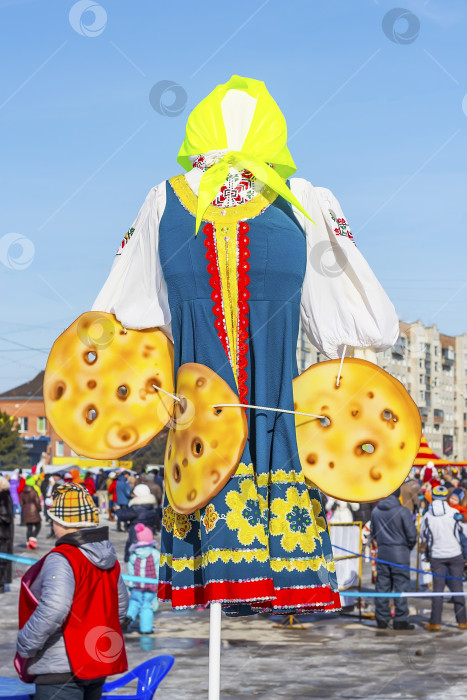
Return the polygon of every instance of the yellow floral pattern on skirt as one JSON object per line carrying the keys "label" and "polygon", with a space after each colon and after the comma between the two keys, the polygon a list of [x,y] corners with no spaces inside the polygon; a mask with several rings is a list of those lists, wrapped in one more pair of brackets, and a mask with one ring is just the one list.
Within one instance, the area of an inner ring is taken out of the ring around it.
{"label": "yellow floral pattern on skirt", "polygon": [[[276,498],[271,501],[271,510],[270,533],[274,535],[281,535],[281,545],[285,551],[292,552],[298,547],[305,553],[312,553],[316,547],[316,541],[321,541],[319,532],[325,530],[326,524],[324,518],[317,515],[321,510],[321,504],[315,499],[310,499],[307,491],[300,492],[295,486],[290,486],[286,492],[286,499]],[[313,513],[309,512],[312,508]]]}
{"label": "yellow floral pattern on skirt", "polygon": [[[185,514],[180,514],[174,511],[170,504],[164,508],[162,521],[163,525],[168,532],[173,532],[176,537],[183,540],[187,534],[191,531],[191,524],[189,516]],[[199,519],[199,511],[197,511],[198,516],[197,519]]]}
{"label": "yellow floral pattern on skirt", "polygon": [[212,531],[216,524],[219,519],[219,515],[212,504],[208,504],[208,506],[206,507],[204,515],[202,519],[205,528],[208,533]]}
{"label": "yellow floral pattern on skirt", "polygon": [[251,545],[256,540],[261,546],[267,546],[268,542],[264,524],[265,522],[264,516],[266,511],[267,505],[265,498],[258,493],[254,477],[252,464],[247,465],[240,463],[238,470],[246,476],[240,481],[240,492],[230,491],[226,496],[225,501],[229,510],[226,516],[227,527],[231,530],[237,530],[238,541],[245,546]]}

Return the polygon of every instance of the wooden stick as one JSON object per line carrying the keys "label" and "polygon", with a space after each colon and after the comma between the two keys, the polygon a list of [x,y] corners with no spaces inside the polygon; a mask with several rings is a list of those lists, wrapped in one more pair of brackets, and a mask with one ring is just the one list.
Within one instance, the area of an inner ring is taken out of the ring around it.
{"label": "wooden stick", "polygon": [[344,345],[340,364],[336,382],[336,386],[338,387],[340,383],[340,379],[342,370],[343,363],[346,351],[347,345]]}
{"label": "wooden stick", "polygon": [[159,391],[169,396],[173,399],[178,402],[180,402],[181,399],[175,395],[165,390],[158,386],[153,384],[152,386],[158,391]]}
{"label": "wooden stick", "polygon": [[285,409],[275,408],[266,407],[254,405],[240,404],[230,404],[217,404],[212,406],[213,408],[222,407],[232,407],[251,408],[261,410],[279,412],[310,417],[317,419],[322,419],[326,417],[324,416],[308,413],[298,412],[294,411]]}

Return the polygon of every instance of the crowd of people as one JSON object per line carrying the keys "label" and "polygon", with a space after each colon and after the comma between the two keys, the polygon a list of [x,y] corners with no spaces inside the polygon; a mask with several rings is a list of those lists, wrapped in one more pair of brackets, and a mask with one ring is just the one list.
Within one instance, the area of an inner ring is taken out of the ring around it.
{"label": "crowd of people", "polygon": [[[446,585],[453,594],[463,592],[464,568],[467,557],[467,470],[463,468],[436,469],[433,464],[429,463],[421,469],[414,468],[400,488],[392,494],[378,503],[357,504],[326,499],[326,509],[330,523],[339,524],[360,521],[363,525],[374,562],[376,590],[382,596],[375,599],[375,613],[377,628],[384,629],[390,627],[391,621],[395,630],[412,630],[415,626],[409,620],[409,610],[406,597],[394,597],[394,615],[391,610],[388,594],[392,592],[405,593],[411,590],[411,572],[428,562],[432,575],[434,592],[441,593]],[[443,601],[442,596],[435,596],[433,600],[430,620],[424,628],[432,633],[440,630]],[[453,595],[455,616],[459,629],[467,629],[465,597]],[[411,554],[418,544],[418,556],[411,567]]]}
{"label": "crowd of people", "polygon": [[[410,622],[407,598],[395,596],[392,610],[389,597],[392,592],[409,592],[411,588],[411,571],[420,566],[421,557],[430,563],[434,592],[442,592],[446,584],[452,593],[455,613],[459,629],[467,629],[465,601],[463,595],[464,563],[467,556],[467,538],[464,530],[467,512],[467,473],[454,469],[439,471],[429,466],[419,470],[413,470],[400,489],[378,503],[345,503],[324,497],[327,516],[331,523],[362,522],[373,548],[376,590],[383,595],[375,599],[375,613],[377,628],[384,629],[393,625],[394,630],[412,630],[415,626]],[[0,551],[12,554],[15,513],[25,528],[26,547],[37,549],[37,537],[44,520],[50,524],[50,537],[57,537],[57,526],[64,523],[57,515],[56,497],[64,489],[80,489],[94,509],[97,521],[104,516],[115,525],[116,530],[128,532],[124,556],[130,576],[157,579],[159,564],[158,534],[160,530],[163,481],[157,469],[137,475],[129,471],[106,471],[102,469],[96,474],[73,469],[48,476],[43,472],[23,474],[19,471],[0,477]],[[131,625],[142,634],[150,634],[157,609],[157,584],[130,580],[127,585],[130,595],[121,623],[124,631]],[[443,597],[433,597],[431,617],[425,628],[433,632],[441,629]],[[12,579],[11,561],[0,559],[0,593]],[[411,555],[416,547],[420,554],[414,566]],[[108,542],[108,529],[101,529],[103,539]],[[87,532],[85,528],[80,531],[79,546],[84,546],[81,536]]]}

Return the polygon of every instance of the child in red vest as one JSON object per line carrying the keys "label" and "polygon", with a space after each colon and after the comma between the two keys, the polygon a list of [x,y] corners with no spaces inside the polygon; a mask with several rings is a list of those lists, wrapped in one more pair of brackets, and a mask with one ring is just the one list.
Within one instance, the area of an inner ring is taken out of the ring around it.
{"label": "child in red vest", "polygon": [[108,539],[108,527],[99,527],[98,511],[88,493],[80,484],[70,483],[56,487],[56,496],[49,511],[57,541],[54,549],[27,571],[22,580],[19,609],[19,631],[17,641],[16,669],[23,680],[36,682],[35,700],[99,700],[106,676],[127,671],[127,663],[120,621],[124,618],[128,605],[128,595],[122,579],[115,549]]}

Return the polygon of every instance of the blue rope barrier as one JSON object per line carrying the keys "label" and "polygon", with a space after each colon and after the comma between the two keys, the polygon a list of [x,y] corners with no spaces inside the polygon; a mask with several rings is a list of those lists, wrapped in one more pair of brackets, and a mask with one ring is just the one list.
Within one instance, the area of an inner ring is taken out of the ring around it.
{"label": "blue rope barrier", "polygon": [[[21,563],[29,565],[34,565],[39,560],[31,557],[27,557],[12,555],[5,553],[0,553],[0,559],[5,559],[10,561],[15,562]],[[134,576],[126,574],[121,574],[124,581],[132,582],[147,583],[158,584],[158,579],[143,577]]]}
{"label": "blue rope barrier", "polygon": [[424,597],[428,598],[437,597],[467,597],[467,592],[458,592],[452,593],[451,591],[435,592],[396,592],[394,591],[389,593],[372,591],[365,592],[356,590],[339,590],[340,596],[345,597],[372,598],[384,597],[391,598],[411,598]]}
{"label": "blue rope barrier", "polygon": [[[459,592],[454,593],[450,591],[444,592],[393,592],[387,593],[372,591],[365,592],[357,590],[346,589],[344,590],[339,590],[341,597],[352,597],[367,598],[386,597],[390,598],[403,597],[430,597],[439,596],[452,597],[461,596],[466,597],[467,593]],[[5,553],[0,553],[0,559],[4,559],[15,562],[31,565],[35,564],[39,560],[31,557],[27,557],[12,555]],[[159,580],[146,577],[141,577],[122,574],[122,577],[125,581],[157,584]],[[416,569],[413,569],[381,560],[370,557],[369,558],[401,568],[407,568],[411,570],[420,571]],[[333,545],[337,548],[350,553],[351,551],[344,548]],[[447,578],[464,581],[464,579],[446,576]],[[365,556],[354,553],[358,556]],[[430,573],[425,571],[421,573]]]}
{"label": "blue rope barrier", "polygon": [[[467,593],[453,593],[452,591],[432,592],[427,591],[409,592],[400,592],[382,593],[378,591],[363,591],[346,589],[344,590],[339,590],[341,597],[346,598],[432,598],[436,596],[454,597],[455,596],[467,596]],[[6,554],[0,551],[0,559],[6,559],[31,566],[40,560],[32,557],[21,557],[14,554]],[[159,583],[158,579],[145,576],[131,576],[128,574],[122,574],[123,581],[142,583]],[[373,557],[369,557],[369,559],[412,571],[421,571],[421,573],[430,573],[419,569],[415,569],[398,564]],[[365,555],[353,552],[349,549],[332,545],[338,549],[363,558]],[[457,581],[465,581],[465,579],[459,579],[452,576],[444,577]]]}
{"label": "blue rope barrier", "polygon": [[35,563],[40,560],[34,558],[28,557],[23,557],[9,554],[5,553],[0,553],[0,558],[12,561],[26,564],[31,565],[35,564]]}
{"label": "blue rope barrier", "polygon": [[454,580],[458,581],[467,582],[467,579],[455,577],[447,575],[440,574],[436,574],[430,571],[421,570],[416,568],[410,567],[381,559],[355,552],[334,544],[331,544],[333,548],[339,549],[355,556],[367,559],[402,569],[442,578],[446,580]]}

